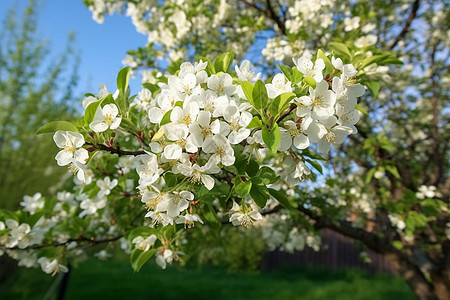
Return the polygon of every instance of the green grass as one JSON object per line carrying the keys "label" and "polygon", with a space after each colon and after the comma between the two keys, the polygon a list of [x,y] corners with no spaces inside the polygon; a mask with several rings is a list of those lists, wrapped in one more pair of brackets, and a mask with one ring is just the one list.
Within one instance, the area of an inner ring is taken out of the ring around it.
{"label": "green grass", "polygon": [[[103,262],[90,259],[73,270],[70,276],[66,299],[197,299],[231,299],[235,300],[244,299],[331,299],[335,300],[344,299],[393,299],[397,300],[408,299],[415,299],[405,282],[401,278],[383,274],[371,275],[362,271],[350,270],[333,271],[322,268],[293,268],[272,272],[263,272],[258,274],[246,273],[230,273],[220,268],[205,267],[201,268],[182,268],[173,266],[164,271],[155,266],[148,264],[143,267],[139,273],[134,273],[129,265],[125,262],[115,260]],[[35,269],[22,269],[0,285],[0,299],[42,299],[56,277],[52,278]]]}

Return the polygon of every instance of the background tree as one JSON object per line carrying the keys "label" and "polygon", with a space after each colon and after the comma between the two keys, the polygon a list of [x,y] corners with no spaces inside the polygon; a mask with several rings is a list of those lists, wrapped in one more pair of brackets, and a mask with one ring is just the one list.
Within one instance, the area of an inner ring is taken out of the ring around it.
{"label": "background tree", "polygon": [[[51,141],[40,136],[34,136],[34,132],[43,124],[60,117],[71,119],[75,112],[73,106],[75,98],[72,92],[77,80],[76,67],[77,56],[73,53],[72,36],[69,40],[64,54],[54,57],[50,54],[49,42],[42,40],[38,33],[37,18],[38,3],[30,0],[22,15],[18,15],[18,11],[14,6],[10,9],[4,21],[4,25],[0,35],[0,161],[0,196],[3,208],[12,208],[17,207],[23,196],[39,192],[49,196],[49,188],[58,186],[65,172],[53,166],[52,158],[47,154],[55,149]],[[74,62],[72,71],[68,71],[71,62]]]}

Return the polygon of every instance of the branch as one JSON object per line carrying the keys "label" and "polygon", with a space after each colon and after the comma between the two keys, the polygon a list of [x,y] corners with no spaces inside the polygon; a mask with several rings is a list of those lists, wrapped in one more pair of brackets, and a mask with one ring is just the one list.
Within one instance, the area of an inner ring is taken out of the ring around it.
{"label": "branch", "polygon": [[82,237],[74,239],[68,239],[67,241],[58,243],[44,244],[36,245],[32,245],[24,249],[21,249],[17,247],[9,248],[5,248],[1,247],[0,249],[5,250],[19,250],[36,249],[40,249],[49,247],[53,247],[64,246],[72,242],[86,242],[92,246],[99,244],[111,242],[113,242],[123,237],[123,235],[121,235],[111,238],[96,240],[92,238],[91,239],[84,237]]}
{"label": "branch", "polygon": [[266,0],[267,5],[267,9],[263,9],[255,4],[255,3],[250,2],[247,0],[238,0],[243,3],[248,7],[254,8],[263,14],[267,17],[273,20],[278,26],[280,30],[283,35],[286,35],[286,28],[284,23],[281,19],[276,13],[270,1],[271,0]]}
{"label": "branch", "polygon": [[420,0],[415,0],[412,6],[412,9],[408,18],[400,33],[395,39],[391,46],[388,48],[391,50],[399,43],[401,39],[403,39],[409,29],[410,26],[414,18],[415,18],[420,5]]}
{"label": "branch", "polygon": [[280,117],[277,121],[278,124],[285,118],[295,109],[297,108],[297,105],[295,103],[291,103],[290,107],[284,112],[280,115]]}
{"label": "branch", "polygon": [[121,150],[120,148],[114,148],[105,146],[107,145],[99,144],[85,143],[85,145],[91,146],[96,149],[99,150],[105,151],[113,154],[117,154],[119,156],[131,155],[134,156],[145,154],[147,153],[144,150],[132,151]]}

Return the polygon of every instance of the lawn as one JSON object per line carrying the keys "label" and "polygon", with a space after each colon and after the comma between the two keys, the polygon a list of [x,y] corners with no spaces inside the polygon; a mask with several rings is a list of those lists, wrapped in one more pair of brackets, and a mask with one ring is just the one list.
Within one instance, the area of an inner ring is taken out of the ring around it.
{"label": "lawn", "polygon": [[[351,270],[345,270],[333,271],[322,268],[290,268],[272,272],[250,273],[231,273],[221,268],[210,267],[194,268],[184,268],[173,266],[164,271],[154,265],[148,264],[143,267],[139,273],[134,273],[126,262],[116,260],[102,261],[91,259],[72,269],[70,276],[65,299],[194,299],[198,300],[205,299],[256,299],[260,300],[269,299],[365,299],[393,299],[397,300],[408,299],[415,299],[405,283],[401,278],[383,274],[372,275],[361,271]],[[0,299],[42,299],[56,278],[45,275],[38,269],[22,269],[0,284]]]}

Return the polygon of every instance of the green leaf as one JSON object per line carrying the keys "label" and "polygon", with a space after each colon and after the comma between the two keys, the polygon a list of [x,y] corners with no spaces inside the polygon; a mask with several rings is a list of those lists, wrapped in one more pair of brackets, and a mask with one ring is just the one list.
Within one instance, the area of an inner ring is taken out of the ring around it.
{"label": "green leaf", "polygon": [[247,165],[246,172],[250,177],[254,177],[258,172],[259,168],[259,164],[254,160],[252,158]]}
{"label": "green leaf", "polygon": [[165,113],[162,119],[161,118],[160,126],[162,126],[171,122],[170,118],[172,111],[173,110],[169,110],[169,111]]}
{"label": "green leaf", "polygon": [[396,249],[401,250],[403,249],[403,245],[401,241],[393,241],[392,244]]}
{"label": "green leaf", "polygon": [[253,178],[252,180],[254,183],[250,191],[250,195],[255,202],[259,207],[264,208],[268,199],[270,198],[270,195],[268,190],[266,186],[257,178]]}
{"label": "green leaf", "polygon": [[285,111],[288,106],[289,102],[294,98],[296,97],[296,93],[285,93],[278,95],[272,102],[269,107],[269,111],[274,118],[277,119],[280,114]]}
{"label": "green leaf", "polygon": [[216,74],[216,72],[214,66],[209,60],[210,59],[208,59],[204,57],[200,57],[198,58],[204,62],[207,62],[207,66],[206,66],[205,70],[208,74],[210,77],[212,74]]}
{"label": "green leaf", "polygon": [[263,166],[258,172],[256,176],[257,178],[261,179],[264,184],[272,184],[278,181],[279,177],[280,176],[277,176],[274,170],[269,167],[265,166]]}
{"label": "green leaf", "polygon": [[380,82],[376,81],[367,81],[362,84],[366,85],[374,97],[376,97],[379,91],[381,86]]}
{"label": "green leaf", "polygon": [[303,150],[302,151],[301,155],[304,156],[310,157],[310,158],[318,160],[326,161],[328,160],[319,155],[313,152],[312,152],[307,148]]}
{"label": "green leaf", "polygon": [[225,52],[217,57],[214,62],[214,66],[216,73],[220,72],[224,72],[224,73],[228,72],[234,58],[234,54],[231,52]]}
{"label": "green leaf", "polygon": [[157,84],[149,83],[147,82],[142,84],[144,88],[146,88],[151,91],[153,97],[154,97],[158,94],[161,89]]}
{"label": "green leaf", "polygon": [[375,172],[376,172],[376,168],[371,168],[366,174],[365,182],[368,183],[370,183],[372,178],[373,177]]}
{"label": "green leaf", "polygon": [[143,251],[139,249],[136,249],[131,253],[130,260],[131,265],[135,272],[138,272],[141,268],[158,250],[159,249],[150,249],[147,251]]}
{"label": "green leaf", "polygon": [[254,107],[258,110],[264,109],[267,105],[268,101],[268,96],[266,87],[264,83],[260,80],[258,80],[255,84],[253,88],[252,97],[254,103]]}
{"label": "green leaf", "polygon": [[367,115],[368,113],[367,111],[362,105],[358,104],[355,106],[355,109],[361,112],[362,112],[362,113]]}
{"label": "green leaf", "polygon": [[267,147],[271,152],[276,153],[278,149],[280,142],[280,131],[277,123],[274,123],[274,127],[270,130],[265,126],[262,127],[262,136],[263,140]]}
{"label": "green leaf", "polygon": [[317,53],[317,59],[322,59],[324,61],[325,65],[325,69],[327,74],[331,74],[333,72],[334,68],[331,62],[327,56],[324,53],[320,48]]}
{"label": "green leaf", "polygon": [[205,203],[205,204],[203,207],[203,216],[205,220],[209,223],[212,228],[218,229],[221,227],[221,223],[218,218],[214,208],[213,207],[210,203]]}
{"label": "green leaf", "polygon": [[[346,45],[342,43],[336,42],[331,42],[327,45],[332,49],[333,49],[336,56],[345,56],[346,60],[351,60],[352,56],[350,51]],[[345,57],[340,57],[343,58]]]}
{"label": "green leaf", "polygon": [[117,87],[120,92],[122,92],[125,96],[128,87],[129,81],[130,71],[130,67],[125,67],[119,71],[117,78]]}
{"label": "green leaf", "polygon": [[296,85],[303,79],[304,75],[304,74],[299,71],[296,66],[294,66],[292,67],[293,75],[293,79],[292,83],[294,86]]}
{"label": "green leaf", "polygon": [[131,244],[131,242],[135,237],[140,236],[144,237],[145,238],[151,235],[152,234],[156,234],[157,232],[158,231],[154,228],[151,228],[147,226],[139,226],[129,231],[129,232],[127,235],[127,239]]}
{"label": "green leaf", "polygon": [[316,88],[316,82],[314,78],[309,76],[305,76],[303,80],[310,86],[314,89]]}
{"label": "green leaf", "polygon": [[323,170],[321,164],[316,161],[314,161],[307,159],[304,160],[313,166],[316,170],[320,172],[320,174],[323,174]]}
{"label": "green leaf", "polygon": [[78,132],[78,128],[72,123],[65,121],[54,121],[46,124],[41,127],[36,131],[35,135],[37,135],[45,133],[52,133],[58,131],[67,131]]}
{"label": "green leaf", "polygon": [[85,123],[84,116],[82,116],[78,118],[75,123],[76,127],[77,127],[81,128],[85,126]]}
{"label": "green leaf", "polygon": [[400,174],[399,174],[397,169],[395,165],[391,165],[387,164],[389,165],[384,165],[385,169],[392,174],[395,178],[399,179],[400,178]]}
{"label": "green leaf", "polygon": [[275,198],[282,206],[288,209],[291,209],[291,206],[289,201],[287,197],[283,191],[279,191],[272,188],[268,188],[268,190],[271,196]]}
{"label": "green leaf", "polygon": [[243,182],[241,181],[235,188],[235,192],[242,198],[243,198],[249,194],[250,190],[252,187],[252,182],[250,180]]}
{"label": "green leaf", "polygon": [[248,125],[247,128],[263,127],[262,126],[262,121],[261,121],[259,116],[254,116],[256,117],[253,117],[251,121]]}
{"label": "green leaf", "polygon": [[177,175],[173,173],[169,172],[167,172],[164,176],[165,183],[166,183],[168,187],[172,187],[176,185],[177,183]]}
{"label": "green leaf", "polygon": [[99,100],[88,105],[85,111],[84,118],[86,126],[87,125],[89,125],[93,120],[96,112],[102,100],[101,98],[100,100]]}
{"label": "green leaf", "polygon": [[369,66],[374,63],[378,64],[387,56],[385,55],[372,55],[374,56],[368,57],[366,58],[362,61],[360,66],[358,66],[358,69],[363,69],[367,66]]}
{"label": "green leaf", "polygon": [[252,96],[253,90],[253,86],[250,82],[246,81],[242,81],[241,84],[244,94],[249,102],[252,106],[255,106],[253,100]]}
{"label": "green leaf", "polygon": [[[247,162],[247,156],[242,154],[243,153],[236,152],[235,155],[236,155],[236,159],[234,165],[234,166],[236,169],[238,174],[240,175],[244,175],[246,170]],[[237,178],[239,178],[238,176]]]}
{"label": "green leaf", "polygon": [[281,71],[289,81],[293,82],[294,80],[294,75],[293,70],[289,67],[285,65],[278,65],[278,66]]}

